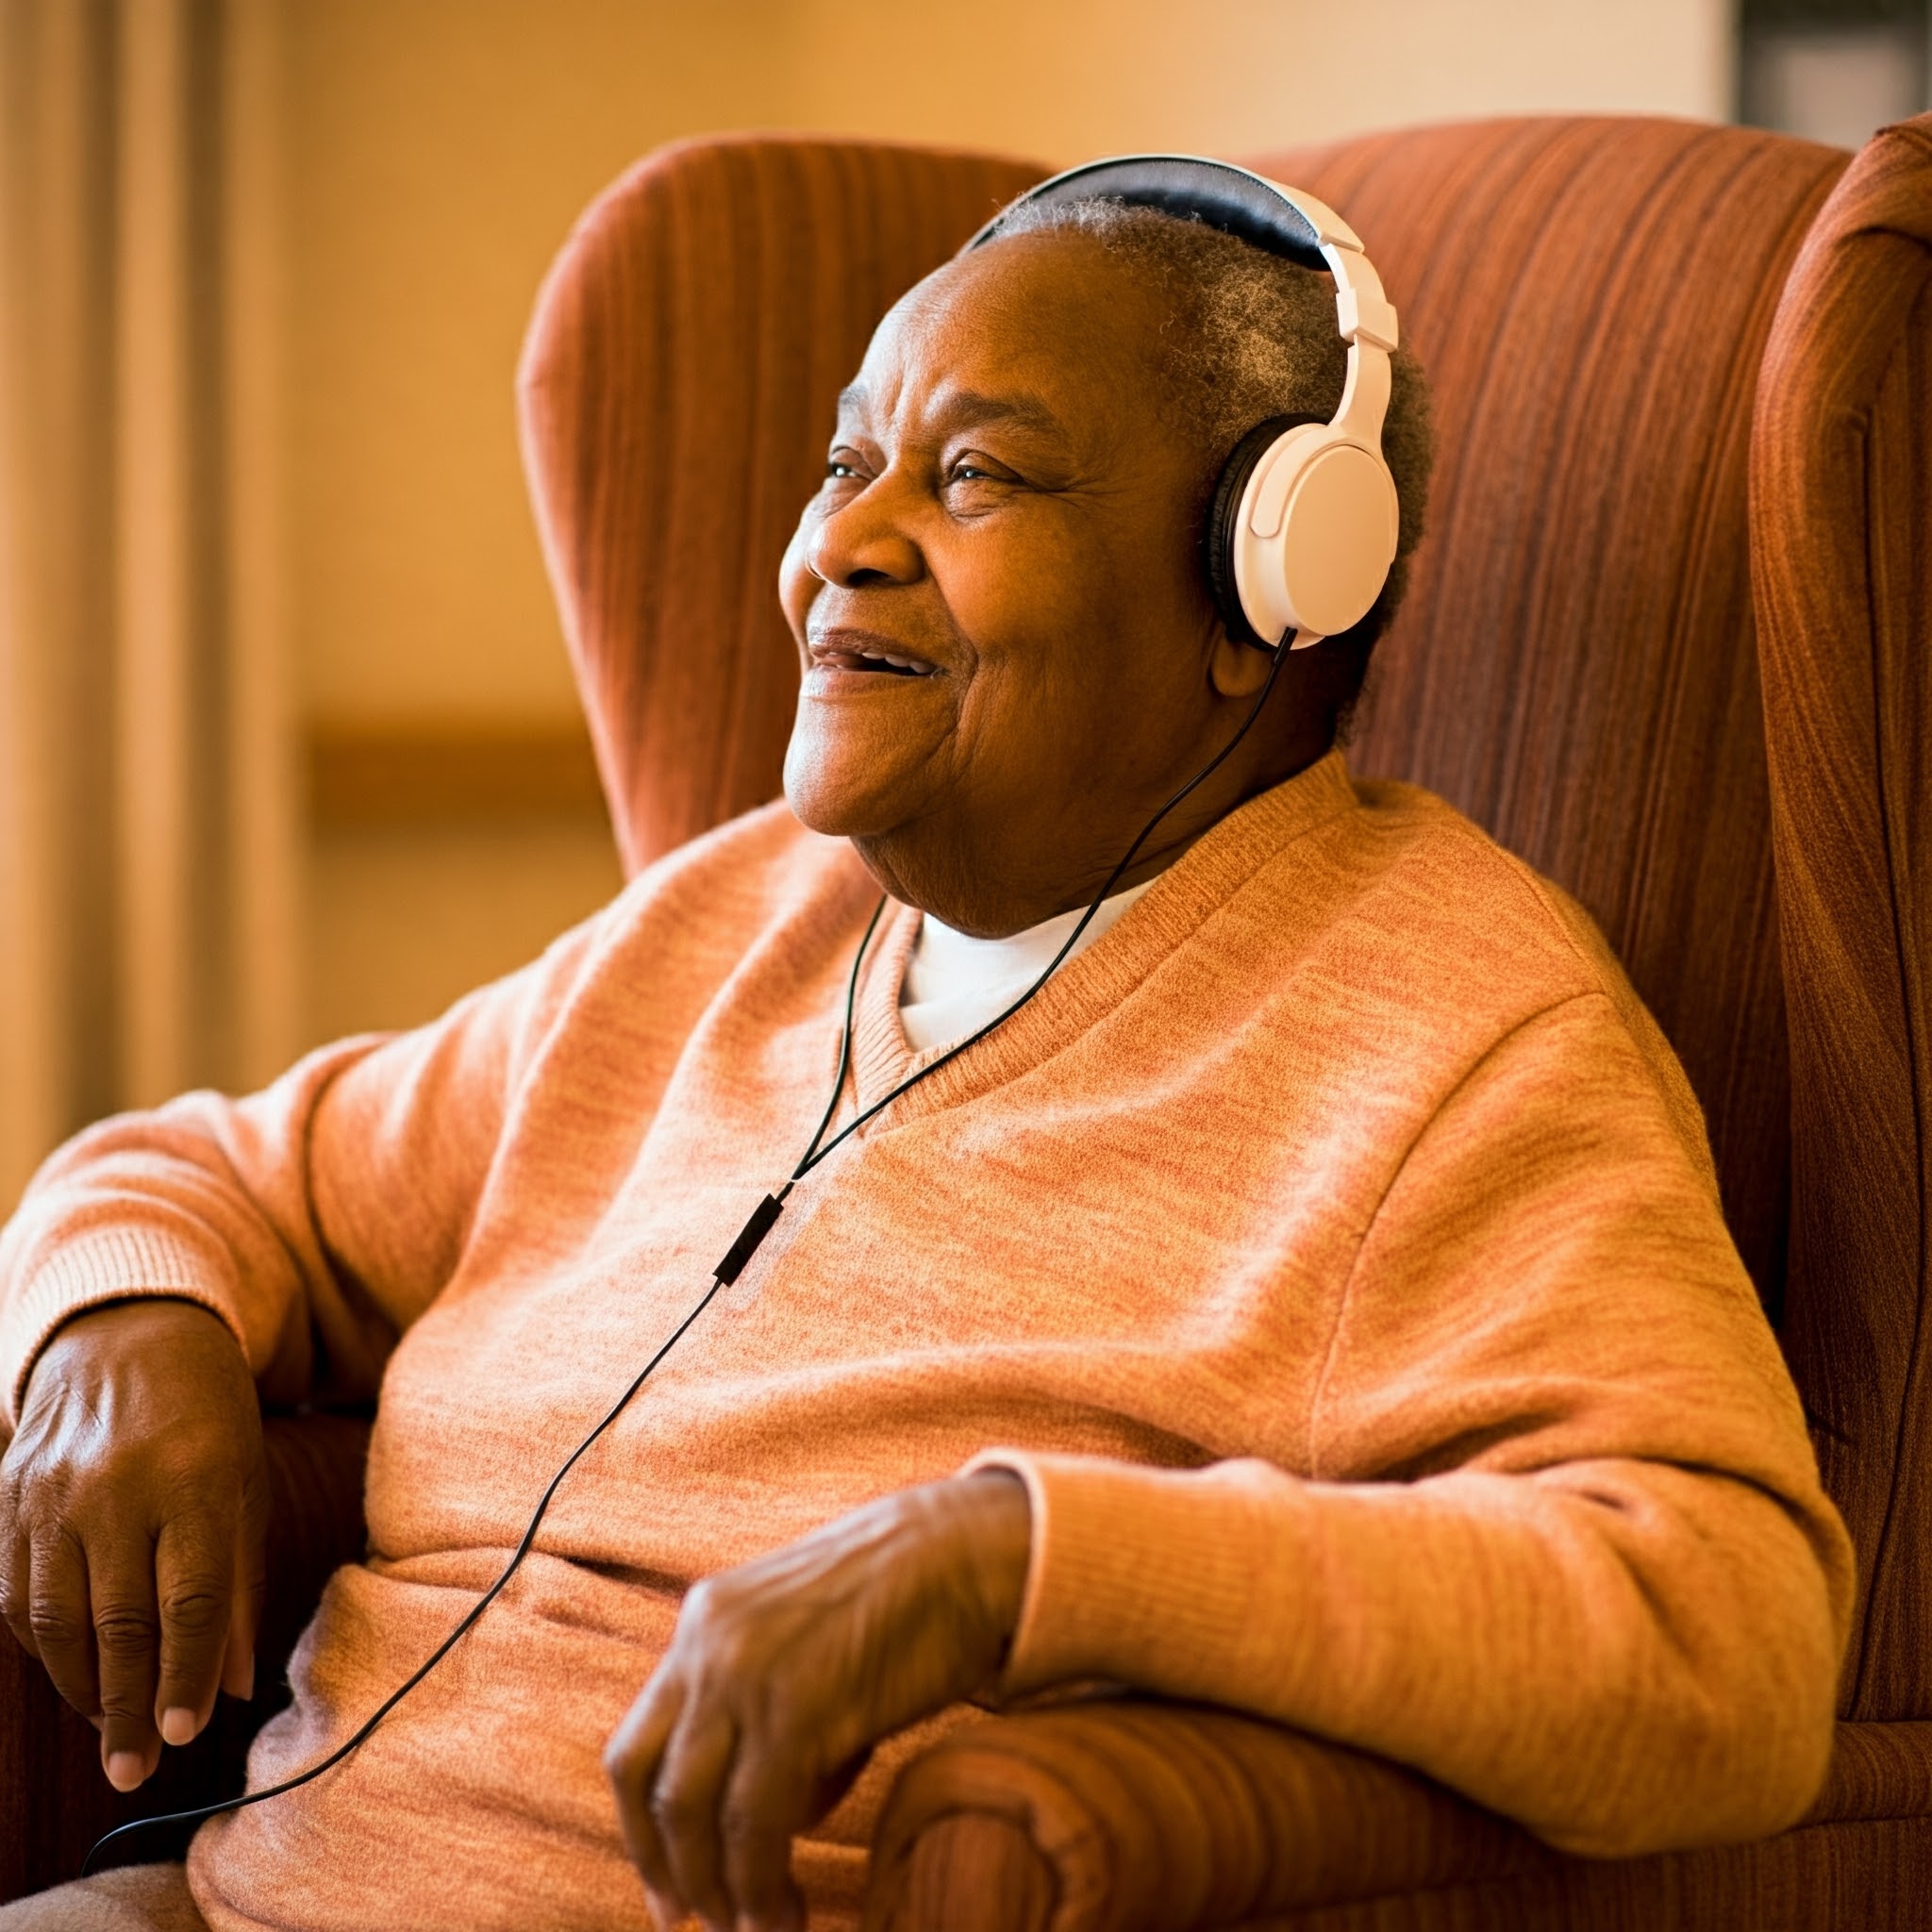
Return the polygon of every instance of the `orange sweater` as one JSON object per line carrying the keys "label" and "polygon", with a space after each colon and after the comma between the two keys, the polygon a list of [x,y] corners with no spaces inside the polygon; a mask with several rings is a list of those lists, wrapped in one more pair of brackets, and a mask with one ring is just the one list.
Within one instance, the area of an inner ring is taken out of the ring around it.
{"label": "orange sweater", "polygon": [[[1822,1777],[1853,1574],[1842,1526],[1819,1489],[1795,1395],[1721,1219],[1699,1112],[1676,1062],[1584,915],[1439,801],[1402,786],[1354,786],[1337,754],[1224,820],[1012,1022],[903,1099],[798,1188],[765,1246],[563,1489],[525,1571],[471,1637],[348,1764],[310,1788],[202,1830],[189,1877],[214,1928],[620,1927],[647,1923],[599,1771],[599,1748],[665,1645],[683,1587],[877,1495],[993,1453],[1031,1486],[1035,1547],[1007,1690],[1097,1675],[1249,1708],[1407,1761],[1568,1847],[1605,1854],[1756,1835],[1799,1815]],[[194,1296],[232,1325],[270,1398],[383,1384],[368,1488],[370,1559],[336,1574],[291,1668],[297,1698],[255,1747],[258,1784],[313,1760],[411,1670],[499,1568],[549,1474],[697,1297],[751,1206],[797,1158],[835,1069],[842,981],[875,893],[853,855],[771,807],[672,855],[538,962],[415,1033],[328,1048],[248,1100],[196,1095],[82,1135],[37,1180],[0,1249],[0,1370],[11,1400],[46,1334],[75,1309],[133,1291]],[[895,996],[918,916],[891,910],[860,985],[856,1093],[874,1098],[908,1066]],[[841,1924],[861,1883],[863,1831],[900,1747],[799,1854],[817,1924]]]}

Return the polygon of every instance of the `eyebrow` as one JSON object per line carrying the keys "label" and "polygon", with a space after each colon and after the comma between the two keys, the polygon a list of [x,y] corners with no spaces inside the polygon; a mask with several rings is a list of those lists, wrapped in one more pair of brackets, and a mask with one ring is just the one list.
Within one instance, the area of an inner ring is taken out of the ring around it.
{"label": "eyebrow", "polygon": [[[947,395],[939,413],[947,429],[971,428],[992,423],[1008,423],[1052,434],[1065,435],[1063,421],[1040,398],[1025,394],[998,395],[965,389]],[[838,401],[839,411],[862,408],[870,398],[862,383],[853,383],[841,391]]]}

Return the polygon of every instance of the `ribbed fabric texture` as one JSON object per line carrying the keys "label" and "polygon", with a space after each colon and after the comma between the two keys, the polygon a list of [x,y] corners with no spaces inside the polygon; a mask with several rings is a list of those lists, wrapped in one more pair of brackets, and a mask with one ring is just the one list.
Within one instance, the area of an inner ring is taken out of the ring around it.
{"label": "ribbed fabric texture", "polygon": [[1932,113],[1881,132],[1857,158],[1821,213],[1790,275],[1766,353],[1753,436],[1751,508],[1794,1080],[1791,1292],[1784,1341],[1812,1415],[1826,1477],[1851,1525],[1866,1575],[1846,1691],[1848,1712],[1868,1720],[1932,1717]]}
{"label": "ribbed fabric texture", "polygon": [[[1000,1693],[1101,1677],[1240,1707],[1393,1757],[1573,1847],[1606,1853],[1753,1835],[1798,1816],[1823,1775],[1852,1566],[1780,1358],[1723,1222],[1695,1101],[1668,1049],[1584,916],[1438,800],[1400,786],[1354,786],[1337,754],[1224,820],[1008,1024],[905,1096],[800,1186],[763,1249],[561,1491],[527,1568],[458,1651],[343,1769],[298,1793],[203,1829],[190,1864],[194,1894],[215,1930],[641,1926],[597,1757],[662,1649],[684,1587],[879,1494],[991,1457],[1023,1473],[1037,1512],[1024,1612]],[[49,1164],[0,1246],[0,1371],[10,1392],[60,1317],[113,1295],[183,1287],[224,1313],[267,1390],[383,1388],[369,1473],[370,1560],[337,1573],[291,1667],[295,1705],[261,1733],[251,1775],[274,1780],[319,1757],[415,1666],[498,1570],[549,1474],[693,1302],[752,1203],[796,1160],[836,1067],[841,988],[875,891],[850,853],[769,808],[676,852],[533,966],[409,1036],[331,1048],[248,1100],[199,1095],[92,1130]],[[860,982],[852,1105],[874,1098],[911,1063],[895,1004],[918,914],[893,909]],[[820,1925],[846,1922],[884,1781],[931,1726],[891,1746],[799,1858]]]}

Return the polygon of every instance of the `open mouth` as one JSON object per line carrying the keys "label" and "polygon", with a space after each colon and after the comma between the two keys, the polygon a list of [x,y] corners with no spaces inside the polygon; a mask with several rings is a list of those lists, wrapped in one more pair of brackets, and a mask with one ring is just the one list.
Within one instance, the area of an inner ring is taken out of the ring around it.
{"label": "open mouth", "polygon": [[811,646],[814,661],[834,669],[907,677],[924,677],[935,675],[937,667],[923,659],[854,645],[841,646],[825,643]]}

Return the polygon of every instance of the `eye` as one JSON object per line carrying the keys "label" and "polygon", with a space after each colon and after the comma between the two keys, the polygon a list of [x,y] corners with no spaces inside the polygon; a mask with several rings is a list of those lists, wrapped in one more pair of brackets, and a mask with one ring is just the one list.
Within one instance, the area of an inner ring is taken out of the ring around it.
{"label": "eye", "polygon": [[825,482],[864,481],[866,477],[863,460],[857,451],[846,445],[834,445],[828,456],[824,472]]}
{"label": "eye", "polygon": [[974,454],[967,454],[955,460],[948,468],[945,479],[948,485],[956,483],[1011,483],[1016,480],[1011,472]]}

